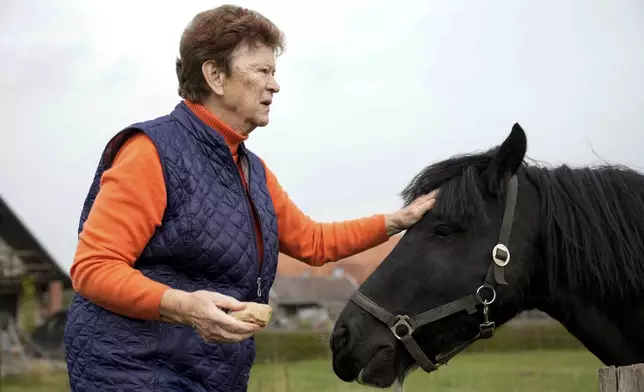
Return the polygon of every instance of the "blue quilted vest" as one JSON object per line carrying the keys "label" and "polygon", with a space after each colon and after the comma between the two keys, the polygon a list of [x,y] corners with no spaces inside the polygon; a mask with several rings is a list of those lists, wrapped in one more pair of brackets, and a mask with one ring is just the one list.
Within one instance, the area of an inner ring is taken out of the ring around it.
{"label": "blue quilted vest", "polygon": [[[145,132],[155,144],[162,162],[167,190],[167,206],[163,220],[135,265],[144,275],[177,289],[188,291],[210,290],[234,297],[239,300],[266,303],[276,272],[278,253],[277,222],[262,162],[241,144],[239,151],[240,159],[245,159],[252,203],[248,199],[233,158],[222,136],[202,122],[182,101],[170,114],[150,121],[135,124],[117,134],[108,144],[102,156],[83,208],[79,225],[80,232],[99,190],[101,174],[108,168],[125,140],[135,132]],[[237,344],[214,344],[205,342],[193,328],[163,322],[132,319],[103,309],[76,293],[69,310],[65,333],[66,358],[72,391],[216,391],[221,392],[246,391],[250,370],[255,358],[255,345],[253,337]],[[253,219],[251,213],[253,206],[259,216],[264,247],[264,260],[260,272]]]}

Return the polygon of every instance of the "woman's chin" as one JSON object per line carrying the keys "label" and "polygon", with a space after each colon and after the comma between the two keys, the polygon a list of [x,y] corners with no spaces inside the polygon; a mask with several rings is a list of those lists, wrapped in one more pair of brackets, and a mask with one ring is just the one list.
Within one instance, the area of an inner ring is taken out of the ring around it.
{"label": "woman's chin", "polygon": [[269,124],[269,115],[267,111],[266,113],[258,115],[254,120],[253,118],[253,122],[256,127],[263,127]]}

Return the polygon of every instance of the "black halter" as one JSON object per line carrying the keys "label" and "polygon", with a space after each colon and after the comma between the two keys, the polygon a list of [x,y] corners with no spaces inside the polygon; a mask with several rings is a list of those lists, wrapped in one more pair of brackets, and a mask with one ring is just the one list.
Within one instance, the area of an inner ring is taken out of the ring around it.
{"label": "black halter", "polygon": [[[474,293],[412,317],[405,315],[393,315],[357,290],[351,299],[359,306],[389,327],[395,337],[402,342],[408,351],[421,368],[427,372],[435,370],[475,341],[481,338],[486,339],[494,335],[495,323],[489,320],[489,307],[496,299],[496,285],[507,285],[504,267],[510,262],[510,253],[508,249],[513,223],[518,192],[518,179],[513,174],[507,182],[505,208],[498,243],[492,250],[492,260],[484,283]],[[479,334],[466,343],[443,355],[437,355],[435,363],[429,360],[412,336],[413,332],[418,328],[462,311],[466,311],[469,316],[477,312],[476,306],[483,304],[483,322],[479,326]],[[490,292],[491,298],[487,299],[483,298],[482,292],[485,288]]]}

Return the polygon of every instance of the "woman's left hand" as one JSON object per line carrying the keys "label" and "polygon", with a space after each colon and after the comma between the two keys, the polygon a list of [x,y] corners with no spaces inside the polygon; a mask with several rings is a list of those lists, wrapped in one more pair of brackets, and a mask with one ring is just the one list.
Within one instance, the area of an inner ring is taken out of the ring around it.
{"label": "woman's left hand", "polygon": [[385,216],[385,225],[389,236],[397,234],[409,228],[419,221],[434,205],[436,196],[438,192],[436,190],[419,197],[407,206],[393,213],[387,214]]}

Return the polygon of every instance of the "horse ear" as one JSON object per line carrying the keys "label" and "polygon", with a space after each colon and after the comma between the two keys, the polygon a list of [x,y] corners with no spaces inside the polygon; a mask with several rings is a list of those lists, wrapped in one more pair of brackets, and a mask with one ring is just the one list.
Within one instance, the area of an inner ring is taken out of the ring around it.
{"label": "horse ear", "polygon": [[493,165],[498,172],[498,174],[510,173],[515,174],[523,162],[527,148],[527,140],[525,132],[518,123],[515,123],[509,135],[508,136],[498,149],[495,156]]}

